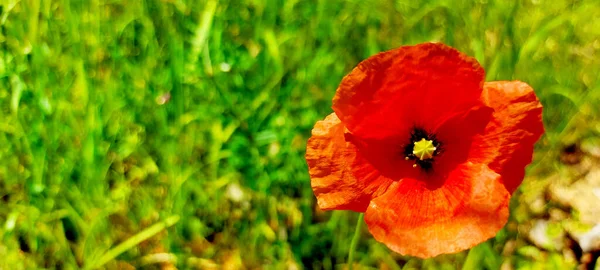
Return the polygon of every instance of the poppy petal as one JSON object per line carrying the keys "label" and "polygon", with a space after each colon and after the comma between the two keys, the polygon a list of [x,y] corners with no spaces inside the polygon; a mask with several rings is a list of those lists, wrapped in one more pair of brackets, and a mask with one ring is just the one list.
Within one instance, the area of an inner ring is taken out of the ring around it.
{"label": "poppy petal", "polygon": [[362,62],[343,79],[333,99],[333,109],[347,128],[355,135],[365,138],[383,138],[404,135],[415,125],[430,129],[435,127],[449,114],[465,110],[472,106],[481,104],[480,98],[484,79],[484,71],[476,60],[448,46],[437,43],[425,43],[420,45],[402,47],[375,55]]}
{"label": "poppy petal", "polygon": [[522,182],[525,172],[525,166],[531,162],[534,144],[544,132],[542,117],[542,106],[531,87],[526,83],[518,81],[498,81],[485,83],[482,99],[486,104],[494,109],[493,119],[486,127],[482,136],[475,138],[471,152],[473,162],[487,163],[490,168],[500,174],[507,189],[512,193]]}
{"label": "poppy petal", "polygon": [[471,147],[474,136],[482,133],[492,117],[493,109],[486,106],[475,106],[469,110],[449,116],[435,131],[438,140],[442,143],[440,147],[441,153],[436,159],[433,171],[435,173],[426,175],[429,187],[435,187],[443,183],[446,179],[449,173],[453,171],[457,166],[467,161],[469,150]]}
{"label": "poppy petal", "polygon": [[494,236],[504,225],[508,218],[508,206],[510,195],[501,182],[500,176],[483,164],[474,164],[469,162],[462,164],[450,174],[447,180],[440,188],[430,189],[421,181],[413,179],[404,179],[391,185],[384,194],[372,200],[366,212],[365,219],[369,230],[377,240],[385,244],[391,249],[401,254],[409,255],[426,258],[445,253],[453,253],[470,248]]}
{"label": "poppy petal", "polygon": [[316,123],[312,131],[312,136],[308,141],[306,155],[312,187],[318,202],[319,207],[324,210],[336,209],[341,210],[351,210],[359,212],[364,212],[373,197],[383,193],[393,181],[381,175],[365,158],[354,144],[346,139],[346,129],[337,116],[333,112],[323,120]]}

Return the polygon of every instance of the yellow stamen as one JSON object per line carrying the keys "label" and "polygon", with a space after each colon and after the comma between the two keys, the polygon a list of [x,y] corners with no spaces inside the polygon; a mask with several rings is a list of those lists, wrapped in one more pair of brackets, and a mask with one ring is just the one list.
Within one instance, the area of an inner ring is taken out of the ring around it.
{"label": "yellow stamen", "polygon": [[430,159],[432,158],[436,148],[433,144],[433,140],[427,140],[423,137],[420,141],[416,142],[414,142],[413,154],[418,158],[421,160]]}

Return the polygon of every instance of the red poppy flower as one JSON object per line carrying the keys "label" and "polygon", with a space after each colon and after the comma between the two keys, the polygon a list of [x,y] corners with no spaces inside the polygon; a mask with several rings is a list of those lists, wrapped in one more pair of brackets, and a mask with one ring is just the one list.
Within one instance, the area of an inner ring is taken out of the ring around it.
{"label": "red poppy flower", "polygon": [[376,239],[398,253],[425,258],[444,253],[452,253],[470,248],[494,236],[507,222],[510,195],[520,184],[524,176],[524,168],[531,161],[534,144],[544,131],[541,119],[542,106],[530,86],[520,81],[484,82],[484,71],[477,61],[443,44],[428,43],[414,46],[405,46],[373,56],[361,63],[343,79],[333,99],[333,113],[317,123],[308,142],[306,156],[313,190],[322,209],[352,210],[365,213],[365,220],[369,230]]}

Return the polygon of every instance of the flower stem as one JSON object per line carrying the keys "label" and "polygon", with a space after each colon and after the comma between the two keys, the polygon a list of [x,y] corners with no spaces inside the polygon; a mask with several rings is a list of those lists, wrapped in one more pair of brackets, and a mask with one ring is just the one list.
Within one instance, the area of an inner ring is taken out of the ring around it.
{"label": "flower stem", "polygon": [[353,263],[354,252],[356,248],[358,241],[360,237],[360,232],[362,228],[364,213],[360,213],[357,222],[353,238],[352,239],[349,251],[347,264],[348,266],[348,270],[352,270],[353,266],[352,261]]}

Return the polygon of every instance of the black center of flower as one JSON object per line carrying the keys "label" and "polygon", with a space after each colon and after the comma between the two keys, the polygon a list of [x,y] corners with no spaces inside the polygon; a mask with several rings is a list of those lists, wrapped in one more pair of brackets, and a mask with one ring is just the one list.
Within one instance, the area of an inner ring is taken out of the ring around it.
{"label": "black center of flower", "polygon": [[429,170],[432,169],[435,157],[439,155],[442,150],[441,146],[442,146],[441,142],[437,140],[435,134],[427,132],[425,129],[414,127],[411,132],[409,142],[405,145],[404,150],[405,159],[414,161],[414,167],[418,166],[425,170]]}

